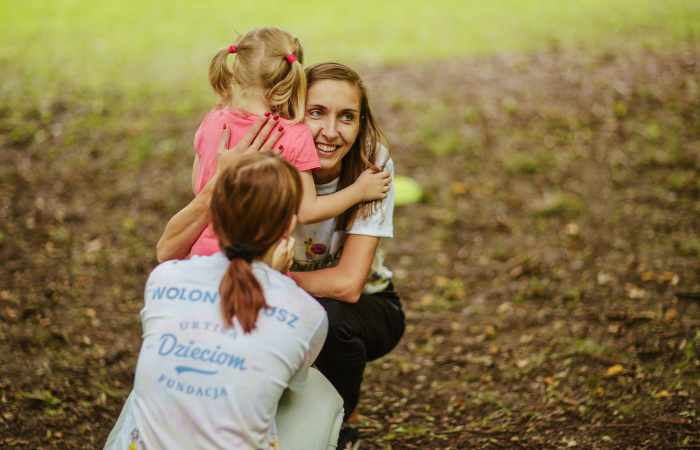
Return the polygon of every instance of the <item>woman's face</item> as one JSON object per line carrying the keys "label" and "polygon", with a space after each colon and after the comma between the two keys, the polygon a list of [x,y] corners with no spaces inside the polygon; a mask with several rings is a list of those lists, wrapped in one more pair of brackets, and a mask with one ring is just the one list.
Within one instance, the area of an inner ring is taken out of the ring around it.
{"label": "woman's face", "polygon": [[358,89],[349,83],[336,80],[322,80],[314,83],[308,90],[306,112],[304,122],[312,131],[318,155],[320,160],[321,168],[314,172],[314,178],[321,182],[328,182],[340,175],[341,162],[356,140],[359,131],[360,109],[360,95]]}

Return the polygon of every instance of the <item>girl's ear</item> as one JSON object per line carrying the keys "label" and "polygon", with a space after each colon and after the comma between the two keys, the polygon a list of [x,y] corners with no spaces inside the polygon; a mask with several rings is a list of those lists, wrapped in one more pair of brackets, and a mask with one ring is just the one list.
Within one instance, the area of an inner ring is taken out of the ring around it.
{"label": "girl's ear", "polygon": [[294,230],[297,224],[297,214],[294,214],[291,218],[288,226],[286,232],[285,230],[284,238],[289,238]]}

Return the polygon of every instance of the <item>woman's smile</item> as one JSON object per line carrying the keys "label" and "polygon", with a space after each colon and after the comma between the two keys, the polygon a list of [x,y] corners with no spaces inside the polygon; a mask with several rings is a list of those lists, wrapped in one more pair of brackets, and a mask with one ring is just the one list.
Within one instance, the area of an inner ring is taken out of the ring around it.
{"label": "woman's smile", "polygon": [[339,146],[337,145],[332,145],[316,142],[316,147],[319,152],[327,154],[331,154],[337,150]]}

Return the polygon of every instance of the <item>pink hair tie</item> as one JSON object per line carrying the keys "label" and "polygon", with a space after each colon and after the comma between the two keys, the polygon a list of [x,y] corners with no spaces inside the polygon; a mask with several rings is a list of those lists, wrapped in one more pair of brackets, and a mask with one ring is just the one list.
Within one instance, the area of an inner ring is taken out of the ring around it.
{"label": "pink hair tie", "polygon": [[229,48],[229,53],[236,53],[236,47],[235,45],[231,45]]}
{"label": "pink hair tie", "polygon": [[290,54],[286,56],[286,60],[291,64],[297,60],[296,56],[292,53],[290,53]]}

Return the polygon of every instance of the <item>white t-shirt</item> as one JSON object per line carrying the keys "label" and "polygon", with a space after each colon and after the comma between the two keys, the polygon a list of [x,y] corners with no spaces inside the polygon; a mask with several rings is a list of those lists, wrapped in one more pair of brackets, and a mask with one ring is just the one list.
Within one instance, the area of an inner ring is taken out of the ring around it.
{"label": "white t-shirt", "polygon": [[[350,227],[347,231],[335,231],[335,218],[322,222],[308,225],[298,224],[293,234],[296,239],[294,261],[291,271],[311,271],[335,266],[339,262],[347,234],[354,234],[389,238],[393,237],[394,186],[392,180],[387,198],[377,202],[379,204],[367,218],[363,218],[359,212]],[[364,292],[373,293],[383,291],[389,283],[393,274],[383,264],[383,260],[377,251],[374,257]],[[317,196],[334,194],[338,190],[339,178],[326,184],[315,184]],[[394,166],[386,148],[381,146],[378,157],[379,167],[386,160],[385,170],[389,170],[393,181],[394,173]]]}
{"label": "white t-shirt", "polygon": [[292,280],[260,262],[252,262],[253,271],[262,287],[268,308],[260,311],[253,331],[247,335],[234,317],[234,327],[224,327],[218,286],[230,262],[222,253],[194,258],[189,260],[165,262],[154,269],[145,286],[145,306],[141,312],[144,334],[136,371],[133,403],[114,447],[119,450],[148,449],[263,449],[278,448],[274,420],[279,399],[287,387],[297,390],[304,389],[309,368],[320,351],[327,333],[327,315],[318,302],[295,284]]}

